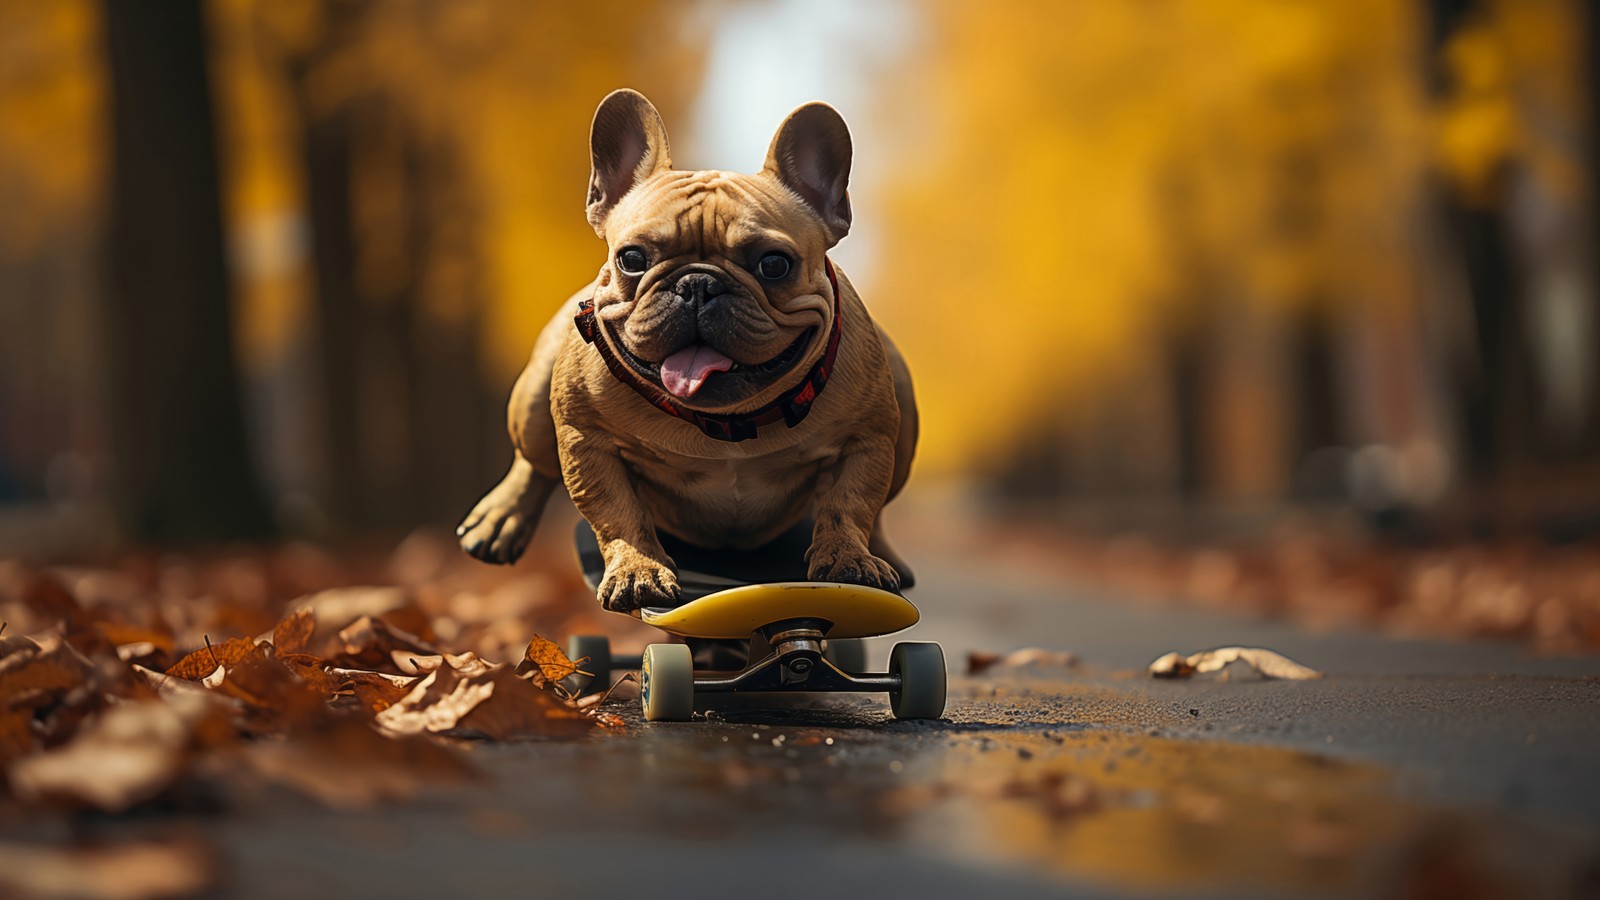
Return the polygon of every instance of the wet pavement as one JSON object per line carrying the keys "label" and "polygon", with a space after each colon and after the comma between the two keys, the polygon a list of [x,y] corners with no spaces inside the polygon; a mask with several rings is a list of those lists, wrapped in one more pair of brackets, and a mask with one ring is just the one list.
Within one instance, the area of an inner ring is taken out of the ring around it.
{"label": "wet pavement", "polygon": [[[837,697],[776,709],[760,706],[715,710],[689,724],[648,724],[622,703],[628,727],[578,741],[476,746],[471,753],[489,777],[474,788],[431,791],[417,803],[371,812],[333,813],[291,796],[243,806],[218,819],[209,834],[226,846],[229,892],[241,896],[732,896],[1121,896],[1127,894],[1397,896],[1574,896],[1600,890],[1600,658],[1538,659],[1506,644],[1398,640],[1362,634],[1313,635],[1283,624],[1122,602],[1038,573],[1013,571],[998,579],[931,546],[918,556],[957,562],[921,566],[915,598],[925,620],[903,638],[943,641],[954,676],[947,721],[894,723],[881,698]],[[1240,672],[1186,681],[1153,681],[1142,669],[1160,654],[1225,644],[1268,646],[1327,673],[1321,681],[1268,681]],[[961,674],[967,651],[1007,651],[1025,645],[1072,650],[1081,660],[1076,666]],[[883,663],[893,638],[872,642],[874,663]],[[622,628],[622,646],[648,632]]]}

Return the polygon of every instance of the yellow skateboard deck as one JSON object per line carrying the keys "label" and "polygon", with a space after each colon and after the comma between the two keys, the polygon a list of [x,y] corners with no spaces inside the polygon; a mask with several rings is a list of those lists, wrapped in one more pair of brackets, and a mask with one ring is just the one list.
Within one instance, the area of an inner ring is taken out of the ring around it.
{"label": "yellow skateboard deck", "polygon": [[897,632],[916,624],[920,616],[915,606],[898,594],[864,586],[809,582],[787,582],[734,587],[705,596],[675,608],[646,608],[639,611],[640,621],[678,636],[712,639],[746,639],[764,626],[789,618],[822,619],[832,624],[827,633],[828,638],[854,638],[873,637]]}

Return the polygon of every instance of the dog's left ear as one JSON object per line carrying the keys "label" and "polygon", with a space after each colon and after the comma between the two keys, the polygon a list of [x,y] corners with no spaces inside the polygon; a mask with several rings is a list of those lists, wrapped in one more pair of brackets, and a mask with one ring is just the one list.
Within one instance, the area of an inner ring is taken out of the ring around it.
{"label": "dog's left ear", "polygon": [[592,168],[586,204],[587,219],[603,238],[605,220],[620,199],[639,182],[662,169],[670,168],[671,162],[666,129],[656,108],[641,94],[630,89],[618,89],[604,98],[596,111],[591,130],[591,146]]}
{"label": "dog's left ear", "polygon": [[852,215],[847,189],[852,156],[851,138],[844,120],[834,108],[824,103],[810,103],[795,110],[781,125],[770,146],[764,170],[800,196],[820,217],[828,232],[830,247],[844,237],[850,229]]}

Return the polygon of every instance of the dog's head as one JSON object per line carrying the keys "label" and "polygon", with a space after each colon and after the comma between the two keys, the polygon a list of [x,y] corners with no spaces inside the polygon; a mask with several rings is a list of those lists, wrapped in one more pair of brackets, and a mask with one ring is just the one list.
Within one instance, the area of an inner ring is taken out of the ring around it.
{"label": "dog's head", "polygon": [[798,382],[823,351],[835,312],[825,255],[849,230],[851,217],[847,186],[852,151],[847,126],[834,108],[818,102],[797,108],[776,132],[763,169],[753,176],[719,171],[672,170],[665,127],[655,107],[637,91],[619,90],[604,98],[597,111],[591,131],[592,170],[587,203],[588,220],[608,245],[608,260],[600,274],[593,300],[604,333],[637,374],[667,391],[684,404],[705,412],[739,412],[762,406]]}

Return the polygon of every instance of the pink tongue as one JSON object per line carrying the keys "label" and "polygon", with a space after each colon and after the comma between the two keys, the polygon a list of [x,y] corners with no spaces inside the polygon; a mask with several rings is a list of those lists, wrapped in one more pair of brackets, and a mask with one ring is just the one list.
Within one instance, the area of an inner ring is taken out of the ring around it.
{"label": "pink tongue", "polygon": [[692,345],[673,354],[662,361],[660,367],[662,382],[671,393],[680,398],[688,398],[694,395],[712,373],[728,371],[734,364],[732,360],[707,345]]}

